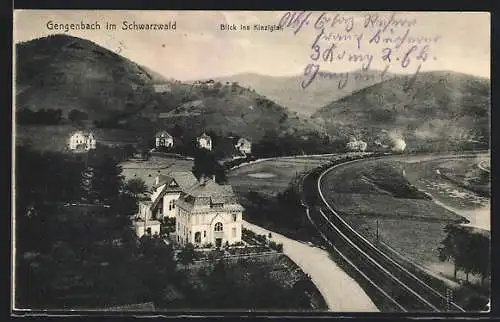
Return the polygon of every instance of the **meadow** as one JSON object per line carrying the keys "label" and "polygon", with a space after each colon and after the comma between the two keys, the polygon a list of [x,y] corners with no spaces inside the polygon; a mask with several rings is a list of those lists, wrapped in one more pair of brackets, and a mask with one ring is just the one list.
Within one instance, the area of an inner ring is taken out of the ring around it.
{"label": "meadow", "polygon": [[445,236],[443,229],[446,224],[456,222],[463,222],[464,218],[434,203],[428,196],[417,189],[407,180],[400,164],[391,161],[371,160],[344,166],[327,174],[322,181],[322,190],[327,200],[343,217],[353,228],[372,242],[376,242],[378,229],[379,240],[383,242],[414,262],[426,267],[438,262],[437,249]]}

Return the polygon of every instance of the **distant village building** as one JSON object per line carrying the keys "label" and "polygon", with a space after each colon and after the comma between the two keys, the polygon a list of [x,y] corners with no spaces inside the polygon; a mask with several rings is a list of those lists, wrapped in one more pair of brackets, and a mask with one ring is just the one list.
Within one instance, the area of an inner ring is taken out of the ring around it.
{"label": "distant village building", "polygon": [[169,84],[153,84],[154,91],[157,93],[166,93],[171,92],[171,85]]}
{"label": "distant village building", "polygon": [[71,135],[69,142],[69,148],[72,150],[85,150],[87,151],[91,149],[96,149],[96,139],[93,133],[91,132],[81,131],[77,131]]}
{"label": "distant village building", "polygon": [[212,150],[212,140],[210,136],[209,136],[205,133],[204,133],[199,137],[197,138],[198,146],[203,149]]}
{"label": "distant village building", "polygon": [[367,143],[361,140],[353,140],[349,142],[348,142],[346,146],[348,150],[353,151],[360,151],[364,152],[365,151],[367,147]]}
{"label": "distant village building", "polygon": [[235,146],[236,149],[245,154],[251,154],[251,149],[252,145],[250,141],[244,138],[240,138],[237,142]]}
{"label": "distant village building", "polygon": [[204,85],[209,87],[213,87],[215,85],[215,81],[212,79],[204,81],[196,81],[192,84],[196,86],[200,86]]}
{"label": "distant village building", "polygon": [[219,185],[212,179],[202,179],[198,184],[182,192],[177,202],[176,227],[177,242],[182,245],[189,243],[196,245],[201,245],[209,243],[216,247],[220,247],[227,243],[232,244],[241,241],[242,227],[242,217],[243,207],[239,204],[231,186],[229,185]]}
{"label": "distant village building", "polygon": [[163,131],[159,131],[155,136],[155,145],[158,149],[158,147],[163,147],[172,148],[174,144],[174,141],[172,136],[167,132],[162,130]]}

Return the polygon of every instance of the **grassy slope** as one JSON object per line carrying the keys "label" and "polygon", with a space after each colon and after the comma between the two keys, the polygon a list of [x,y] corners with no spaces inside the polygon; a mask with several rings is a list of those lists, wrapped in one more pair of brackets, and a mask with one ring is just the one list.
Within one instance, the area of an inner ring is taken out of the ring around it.
{"label": "grassy slope", "polygon": [[[425,265],[431,262],[437,262],[437,249],[445,236],[443,228],[448,223],[461,221],[461,217],[435,204],[432,200],[418,199],[412,199],[412,193],[405,197],[396,197],[394,193],[398,190],[402,190],[401,183],[411,186],[402,175],[397,166],[380,161],[371,161],[340,168],[326,177],[322,188],[325,195],[334,206],[355,229],[368,239],[374,242],[376,240],[377,218],[379,225],[379,233],[383,241],[402,254],[406,255],[418,263]],[[375,182],[366,179],[365,177],[378,178]],[[386,189],[380,189],[380,182],[384,182]],[[417,193],[414,197],[420,197]]]}
{"label": "grassy slope", "polygon": [[187,88],[187,84],[174,84],[173,91],[184,91],[187,98],[185,103],[179,105],[174,109],[170,111],[171,117],[159,121],[167,128],[172,127],[176,124],[181,124],[185,128],[195,132],[206,130],[213,130],[224,135],[231,133],[237,134],[257,141],[269,130],[281,133],[307,133],[311,131],[323,131],[321,127],[311,121],[298,116],[263,96],[249,89],[237,85],[235,86],[225,84],[218,88],[211,89],[202,87]]}
{"label": "grassy slope", "polygon": [[397,76],[389,80],[363,89],[349,96],[333,102],[319,109],[313,116],[328,121],[332,131],[351,133],[355,131],[354,128],[360,128],[363,135],[369,142],[383,130],[394,130],[402,133],[410,147],[416,145],[418,141],[438,140],[450,142],[455,141],[466,141],[473,138],[488,142],[489,136],[490,80],[453,72],[426,72],[418,75],[412,85],[406,88],[409,80],[408,76]]}

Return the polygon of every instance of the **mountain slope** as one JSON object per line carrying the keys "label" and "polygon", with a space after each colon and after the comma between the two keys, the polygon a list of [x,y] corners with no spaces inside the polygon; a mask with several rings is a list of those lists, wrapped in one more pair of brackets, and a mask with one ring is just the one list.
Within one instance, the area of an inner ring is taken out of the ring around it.
{"label": "mountain slope", "polygon": [[147,71],[129,60],[90,41],[65,35],[54,35],[21,43],[16,45],[16,109],[28,108],[32,110],[49,109],[62,109],[64,116],[72,109],[77,109],[88,114],[92,120],[105,118],[115,113],[136,109],[138,104],[143,103],[145,94],[149,95],[153,92],[151,84],[152,78]]}
{"label": "mountain slope", "polygon": [[[213,79],[223,83],[228,82],[237,82],[239,85],[250,88],[283,106],[285,106],[292,111],[306,115],[311,115],[319,108],[331,102],[347,96],[356,91],[374,84],[381,82],[380,71],[353,71],[348,74],[347,79],[343,76],[338,76],[331,79],[319,78],[318,76],[305,90],[301,86],[301,82],[306,78],[302,75],[282,77],[267,76],[251,73],[246,73]],[[347,80],[345,86],[341,89],[338,88],[339,82]],[[393,76],[389,74],[385,74],[384,80]]]}
{"label": "mountain slope", "polygon": [[254,91],[235,84],[223,84],[217,83],[213,86],[197,85],[186,88],[187,84],[172,84],[172,92],[179,91],[183,88],[186,96],[185,102],[178,105],[173,109],[159,109],[160,115],[158,122],[166,128],[171,128],[177,124],[194,134],[206,130],[212,130],[222,135],[237,134],[257,141],[267,132],[272,131],[278,135],[287,133],[300,135],[315,132],[325,133],[323,129],[311,120],[303,118]]}
{"label": "mountain slope", "polygon": [[[48,36],[16,45],[16,110],[27,109],[31,110],[52,109],[62,109],[64,119],[68,117],[69,112],[75,109],[88,114],[88,124],[98,120],[99,126],[111,128],[118,127],[138,132],[141,136],[149,138],[160,128],[170,129],[177,125],[184,125],[186,131],[198,136],[203,130],[212,130],[222,134],[231,133],[248,137],[257,140],[270,130],[279,133],[304,133],[323,130],[311,121],[297,117],[287,109],[252,91],[237,85],[193,85],[170,79],[146,67],[142,67],[131,61],[90,41],[64,35]],[[190,104],[197,101],[203,102],[203,110],[191,109]]]}
{"label": "mountain slope", "polygon": [[356,128],[361,129],[357,136],[363,136],[370,141],[382,132],[396,132],[403,136],[415,141],[468,142],[480,141],[486,144],[489,140],[490,80],[453,72],[427,72],[418,74],[413,80],[410,76],[398,76],[379,84],[368,87],[323,107],[314,113],[313,117],[326,123],[330,131],[338,131],[356,135]]}

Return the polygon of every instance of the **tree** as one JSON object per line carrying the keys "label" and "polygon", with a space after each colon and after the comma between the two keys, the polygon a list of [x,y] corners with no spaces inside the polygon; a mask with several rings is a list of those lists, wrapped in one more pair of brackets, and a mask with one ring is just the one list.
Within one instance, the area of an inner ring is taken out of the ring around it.
{"label": "tree", "polygon": [[227,179],[225,170],[222,165],[218,163],[213,152],[204,150],[198,150],[195,156],[194,164],[192,169],[193,173],[197,178],[206,177],[212,177],[214,174],[217,183],[224,183]]}
{"label": "tree", "polygon": [[175,124],[172,130],[172,136],[175,138],[181,138],[183,136],[184,132],[183,128],[178,124]]}
{"label": "tree", "polygon": [[80,111],[76,109],[72,109],[68,114],[68,119],[74,123],[76,123],[78,124],[88,119],[88,114],[84,112]]}
{"label": "tree", "polygon": [[130,179],[125,183],[123,188],[125,192],[129,193],[135,197],[136,199],[138,195],[139,195],[144,193],[148,191],[148,188],[146,184],[143,179],[139,178],[133,178],[131,179]]}
{"label": "tree", "polygon": [[180,252],[178,256],[179,261],[183,264],[186,265],[194,262],[195,256],[194,244],[188,243]]}
{"label": "tree", "polygon": [[97,200],[101,202],[112,202],[118,200],[123,183],[123,177],[121,174],[121,168],[118,164],[112,157],[106,155],[104,156],[94,156],[96,157],[89,161],[92,168],[91,184],[92,188],[92,200]]}
{"label": "tree", "polygon": [[469,273],[477,273],[481,275],[482,281],[490,274],[490,243],[488,238],[470,229],[470,227],[455,225],[447,225],[444,229],[447,234],[446,238],[441,242],[442,246],[438,249],[440,261],[453,260],[454,264],[454,279],[459,269],[466,273],[466,282],[469,282]]}

